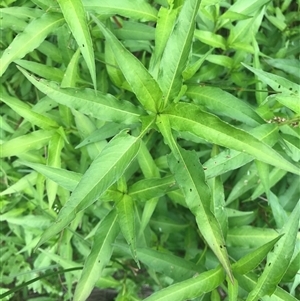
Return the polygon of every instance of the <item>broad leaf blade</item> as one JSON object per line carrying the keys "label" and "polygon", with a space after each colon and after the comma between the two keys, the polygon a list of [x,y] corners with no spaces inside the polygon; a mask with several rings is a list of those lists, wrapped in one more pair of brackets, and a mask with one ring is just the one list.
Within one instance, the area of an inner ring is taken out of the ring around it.
{"label": "broad leaf blade", "polygon": [[151,75],[143,65],[133,54],[129,52],[121,42],[112,34],[110,30],[106,27],[94,17],[92,17],[101,30],[115,55],[115,58],[118,64],[118,65],[127,81],[134,92],[137,98],[145,109],[155,113],[161,106],[160,103],[161,103],[162,93],[157,83]]}
{"label": "broad leaf blade", "polygon": [[23,32],[17,35],[13,41],[5,51],[0,59],[0,77],[5,72],[10,63],[17,59],[23,58],[26,54],[38,47],[51,32],[60,26],[64,23],[64,19],[62,15],[58,13],[46,13],[42,16],[34,20],[27,26]]}
{"label": "broad leaf blade", "polygon": [[60,88],[57,83],[47,81],[42,79],[38,80],[22,69],[20,69],[30,82],[45,94],[58,103],[65,105],[80,112],[105,121],[110,121],[128,124],[139,122],[140,110],[130,103],[126,101],[120,101],[111,95],[97,91],[97,95],[95,95],[95,91],[91,89]]}
{"label": "broad leaf blade", "polygon": [[178,95],[181,89],[183,80],[182,73],[186,66],[191,47],[195,26],[195,20],[200,4],[201,0],[186,0],[184,3],[172,32],[167,42],[161,61],[160,70],[158,76],[158,81],[164,95],[164,107]]}
{"label": "broad leaf blade", "polygon": [[87,22],[86,15],[83,5],[81,0],[58,0],[61,9],[65,19],[79,47],[89,70],[93,83],[95,90],[96,88],[96,73],[94,55],[92,41]]}
{"label": "broad leaf blade", "polygon": [[234,127],[223,121],[211,114],[203,111],[193,104],[183,103],[179,103],[171,106],[165,112],[170,121],[171,127],[179,131],[186,131],[196,135],[212,143],[247,153],[259,160],[287,171],[297,174],[299,174],[299,169],[293,164],[283,158],[280,154],[273,150],[273,149],[250,134],[244,131]]}
{"label": "broad leaf blade", "polygon": [[92,204],[115,182],[120,178],[137,154],[140,142],[139,138],[134,137],[122,132],[108,143],[107,145],[91,165],[84,175],[68,201],[59,213],[57,220],[50,228],[45,231],[38,244],[38,246],[42,244],[65,228],[76,216],[77,212],[83,210]]}
{"label": "broad leaf blade", "polygon": [[85,262],[80,279],[79,279],[74,295],[74,301],[84,301],[90,294],[95,284],[100,277],[103,270],[108,263],[112,254],[113,248],[113,243],[115,239],[119,232],[119,228],[117,220],[117,215],[115,210],[112,210],[101,222],[94,237],[94,242],[90,253]]}

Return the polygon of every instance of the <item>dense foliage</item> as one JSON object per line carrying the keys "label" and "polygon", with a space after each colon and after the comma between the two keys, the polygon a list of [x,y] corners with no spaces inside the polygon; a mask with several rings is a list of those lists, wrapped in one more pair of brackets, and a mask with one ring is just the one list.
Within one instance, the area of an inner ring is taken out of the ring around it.
{"label": "dense foliage", "polygon": [[113,289],[117,300],[173,301],[196,300],[272,300],[293,301],[300,297],[299,174],[300,147],[299,60],[299,1],[283,0],[153,0],[3,0],[1,4],[0,84],[1,114],[1,200],[1,243],[0,298],[7,300],[86,300],[94,288]]}

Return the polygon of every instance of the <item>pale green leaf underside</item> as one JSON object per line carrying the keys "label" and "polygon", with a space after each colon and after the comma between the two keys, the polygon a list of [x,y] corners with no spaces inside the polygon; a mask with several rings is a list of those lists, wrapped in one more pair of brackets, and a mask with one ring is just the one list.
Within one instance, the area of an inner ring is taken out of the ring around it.
{"label": "pale green leaf underside", "polygon": [[60,26],[64,23],[64,19],[62,15],[58,13],[45,13],[42,17],[34,20],[25,28],[25,30],[16,36],[13,41],[4,52],[0,60],[0,77],[5,72],[10,63],[17,59],[24,57],[25,55],[33,50],[38,47],[51,32]]}
{"label": "pale green leaf underside", "polygon": [[39,80],[34,77],[24,70],[20,69],[30,82],[36,86],[39,90],[58,103],[64,105],[88,115],[102,120],[128,124],[139,122],[139,118],[141,111],[129,102],[124,100],[118,100],[113,96],[109,94],[105,94],[99,91],[95,92],[93,89],[62,88],[56,83],[44,80],[43,79]]}

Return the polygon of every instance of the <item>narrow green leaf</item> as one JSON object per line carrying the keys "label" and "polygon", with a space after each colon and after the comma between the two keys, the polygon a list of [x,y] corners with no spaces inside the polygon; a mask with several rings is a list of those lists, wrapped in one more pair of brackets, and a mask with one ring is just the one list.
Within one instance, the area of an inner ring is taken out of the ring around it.
{"label": "narrow green leaf", "polygon": [[218,88],[214,87],[209,87],[193,86],[187,89],[186,95],[194,100],[196,104],[202,105],[212,111],[216,114],[220,114],[222,116],[227,116],[233,119],[238,120],[251,126],[256,126],[264,123],[264,120],[247,104],[237,98],[231,94],[224,91]]}
{"label": "narrow green leaf", "polygon": [[217,268],[203,273],[198,276],[169,286],[153,294],[149,297],[143,300],[146,301],[183,301],[196,298],[201,296],[206,293],[210,292],[214,289],[218,287],[224,280],[225,276],[221,268]]}
{"label": "narrow green leaf", "polygon": [[249,226],[242,226],[240,227],[231,228],[228,230],[227,241],[227,245],[230,246],[240,247],[247,248],[256,248],[263,245],[268,242],[278,237],[278,233],[275,229],[267,228],[261,228]]}
{"label": "narrow green leaf", "polygon": [[[140,149],[137,158],[138,162],[143,174],[144,174],[145,178],[150,180],[154,178],[159,177],[160,179],[160,173],[158,167],[157,167],[151,154],[145,143],[142,141]],[[144,206],[140,224],[139,235],[139,236],[143,234],[145,229],[148,224],[155,209],[157,205],[159,199],[160,198],[156,195],[148,199],[148,201]],[[149,193],[148,196],[149,197]]]}
{"label": "narrow green leaf", "polygon": [[6,189],[0,192],[0,196],[2,196],[10,194],[25,192],[26,194],[28,188],[30,189],[32,186],[36,184],[38,174],[35,172],[31,172],[31,173],[26,175],[20,179],[15,183],[11,185]]}
{"label": "narrow green leaf", "polygon": [[70,61],[64,74],[63,79],[61,82],[61,87],[65,88],[68,87],[75,87],[76,85],[77,80],[79,76],[78,75],[78,64],[80,55],[80,51],[78,48],[77,50],[72,57]]}
{"label": "narrow green leaf", "polygon": [[[57,263],[65,269],[69,269],[79,267],[77,268],[81,267],[82,269],[82,265],[72,260],[66,259],[63,257],[54,253],[54,251],[48,251],[41,249],[38,250],[40,251],[46,255],[46,256],[52,260]],[[78,271],[77,271],[75,272],[74,273],[76,277],[79,273]]]}
{"label": "narrow green leaf", "polygon": [[133,200],[129,195],[125,194],[124,195],[121,200],[117,201],[116,204],[116,208],[118,215],[118,221],[121,231],[129,246],[131,251],[131,253],[138,266],[139,266],[139,264],[136,252],[136,230],[134,209],[134,205]]}
{"label": "narrow green leaf", "polygon": [[274,251],[269,254],[265,268],[262,274],[259,278],[255,287],[248,296],[247,301],[255,301],[262,297],[266,295],[272,295],[285,273],[293,255],[297,236],[298,228],[300,217],[300,202],[298,202],[288,220],[280,232],[281,235],[284,235],[280,240],[274,247]]}
{"label": "narrow green leaf", "polygon": [[0,145],[0,157],[18,156],[31,150],[36,150],[41,148],[48,143],[51,138],[52,137],[54,132],[53,131],[39,130],[30,133],[26,135],[20,136],[16,138],[10,140]]}
{"label": "narrow green leaf", "polygon": [[175,180],[173,176],[167,176],[163,178],[152,178],[140,180],[129,187],[128,194],[135,199],[142,200],[149,200],[156,197],[162,197],[168,192],[178,188],[176,184]]}
{"label": "narrow green leaf", "polygon": [[90,253],[86,259],[82,272],[81,276],[76,286],[74,297],[74,301],[85,301],[88,297],[93,289],[95,284],[101,276],[103,270],[108,263],[111,257],[113,249],[113,243],[115,239],[119,232],[119,228],[117,220],[117,215],[115,210],[113,210],[102,219],[96,233],[94,237],[94,242]]}
{"label": "narrow green leaf", "polygon": [[[256,0],[249,2],[251,1],[243,0],[238,0],[232,5],[230,7],[227,11],[230,13],[230,12],[234,12],[246,15],[252,15],[256,12],[264,5],[269,2],[271,1],[269,0]],[[226,12],[223,16],[225,18],[226,16]]]}
{"label": "narrow green leaf", "polygon": [[187,63],[191,47],[195,26],[195,20],[200,4],[201,0],[186,0],[183,5],[178,18],[175,24],[172,32],[167,42],[161,61],[158,77],[158,81],[164,95],[164,107],[178,95],[181,89],[183,80],[182,75]]}
{"label": "narrow green leaf", "polygon": [[168,156],[168,162],[171,170],[175,178],[185,197],[187,206],[195,216],[200,231],[204,238],[223,266],[230,279],[233,280],[230,264],[222,232],[218,222],[210,209],[211,205],[211,193],[205,179],[204,171],[195,152],[187,151],[181,148],[176,142],[171,132],[168,118],[164,115],[157,116],[157,124],[167,143],[172,151],[173,155]]}
{"label": "narrow green leaf", "polygon": [[173,4],[167,9],[163,6],[159,8],[158,17],[155,30],[155,45],[152,57],[151,56],[150,67],[151,73],[154,74],[154,77],[157,78],[157,72],[158,74],[160,60],[171,32],[174,26],[175,20],[178,14],[179,8],[174,9]]}
{"label": "narrow green leaf", "polygon": [[[81,137],[86,137],[92,133],[96,130],[96,126],[93,120],[89,117],[75,110],[73,110],[73,114],[77,129]],[[89,143],[86,147],[89,157],[93,160],[95,159],[105,146],[107,143],[106,139],[101,141],[93,142],[94,143]]]}
{"label": "narrow green leaf", "polygon": [[24,6],[14,6],[10,7],[0,8],[0,14],[5,13],[5,14],[9,14],[10,16],[14,16],[20,19],[28,20],[26,19],[30,18],[28,19],[34,19],[40,17],[43,13],[43,11],[39,9],[35,8],[28,7]]}
{"label": "narrow green leaf", "polygon": [[269,58],[264,60],[270,65],[276,68],[284,71],[297,77],[299,76],[300,62],[300,61],[296,59],[278,58]]}
{"label": "narrow green leaf", "polygon": [[141,248],[137,248],[137,255],[140,261],[151,269],[164,275],[170,277],[176,281],[180,281],[185,280],[191,278],[197,274],[202,272],[202,268],[198,266],[191,262],[179,257],[172,254],[160,252],[152,249]]}
{"label": "narrow green leaf", "polygon": [[89,30],[87,22],[86,13],[83,5],[81,0],[58,0],[61,10],[68,25],[80,49],[84,59],[85,60],[91,76],[95,90],[97,89],[96,84],[96,74],[94,54],[92,40]]}
{"label": "narrow green leaf", "polygon": [[72,191],[74,190],[80,181],[82,177],[82,174],[76,173],[75,172],[59,168],[51,167],[46,165],[24,161],[20,161],[22,165],[23,164],[32,168],[46,177],[57,183],[59,185],[67,190]]}
{"label": "narrow green leaf", "polygon": [[234,127],[223,121],[211,114],[203,111],[197,106],[189,103],[176,103],[178,104],[171,105],[165,113],[168,117],[170,121],[171,127],[179,131],[186,131],[196,135],[210,142],[243,152],[245,152],[251,155],[257,159],[284,170],[297,174],[299,174],[299,168],[285,159],[270,147],[250,134],[244,131]]}
{"label": "narrow green leaf", "polygon": [[245,256],[232,265],[232,267],[233,273],[246,274],[251,271],[255,269],[264,259],[267,255],[272,249],[276,243],[283,235],[278,235],[276,238],[261,246],[255,250],[249,253]]}
{"label": "narrow green leaf", "polygon": [[134,92],[137,98],[145,109],[155,113],[159,109],[161,105],[162,93],[157,83],[140,61],[131,53],[127,50],[123,44],[112,34],[110,30],[106,27],[94,17],[92,18],[101,30],[115,55],[115,58],[118,64],[118,65],[127,81]]}
{"label": "narrow green leaf", "polygon": [[114,31],[115,34],[118,39],[125,40],[154,40],[156,28],[152,27],[152,26],[137,22],[130,21],[126,21],[124,20],[122,24],[122,27],[115,30]]}
{"label": "narrow green leaf", "polygon": [[258,76],[259,79],[271,87],[274,91],[279,92],[281,92],[283,96],[287,95],[291,96],[295,96],[295,102],[298,102],[300,93],[300,87],[298,84],[294,83],[283,77],[260,70],[249,66],[243,63],[242,63],[245,67]]}
{"label": "narrow green leaf", "polygon": [[[260,300],[267,301],[298,301],[298,299],[297,299],[285,290],[280,287],[276,287],[274,294],[271,296],[265,296]],[[248,292],[255,287],[256,283],[255,277],[253,274],[249,274],[245,275],[236,274],[236,277],[241,287],[242,288]]]}
{"label": "narrow green leaf", "polygon": [[195,30],[194,35],[198,40],[212,47],[216,48],[220,48],[224,50],[226,50],[227,47],[225,38],[222,36],[208,31],[200,30]]}
{"label": "narrow green leaf", "polygon": [[75,217],[76,213],[88,207],[92,204],[115,182],[120,178],[137,154],[139,148],[140,138],[131,136],[123,132],[112,139],[106,146],[96,159],[92,163],[73,192],[70,198],[63,208],[60,211],[56,222],[48,229],[44,232],[39,242],[38,246],[42,244],[65,228]]}
{"label": "narrow green leaf", "polygon": [[[62,136],[58,133],[55,133],[49,142],[48,148],[47,161],[47,165],[51,167],[58,168],[62,167],[61,166],[61,152],[64,145],[64,141]],[[46,191],[48,199],[49,208],[52,208],[52,206],[55,200],[57,194],[58,184],[50,179],[46,179]]]}
{"label": "narrow green leaf", "polygon": [[103,15],[110,15],[112,16],[117,14],[122,16],[139,20],[150,21],[156,21],[157,17],[157,10],[145,0],[100,0],[102,1],[94,0],[81,0],[86,10],[90,11],[94,11],[98,14]]}
{"label": "narrow green leaf", "polygon": [[58,82],[62,81],[64,76],[64,72],[61,70],[57,68],[43,64],[31,61],[25,60],[15,60],[15,63],[25,69],[35,74],[40,77],[50,80]]}
{"label": "narrow green leaf", "polygon": [[30,82],[34,85],[41,91],[56,102],[77,110],[83,113],[102,120],[130,124],[138,122],[141,111],[129,102],[117,100],[114,96],[97,91],[97,95],[95,95],[95,91],[91,89],[60,88],[57,83],[47,81],[42,79],[38,80],[24,70],[20,69]]}
{"label": "narrow green leaf", "polygon": [[29,23],[25,30],[16,36],[10,45],[6,49],[3,53],[0,59],[0,77],[5,72],[10,63],[17,59],[23,58],[26,54],[30,52],[39,46],[49,34],[64,23],[64,19],[62,15],[58,13],[45,13],[45,14]]}
{"label": "narrow green leaf", "polygon": [[7,94],[5,90],[1,86],[0,91],[0,100],[7,104],[10,108],[29,122],[45,130],[50,130],[56,128],[60,127],[59,126],[54,120],[40,114],[32,110],[32,109],[29,105],[22,101]]}

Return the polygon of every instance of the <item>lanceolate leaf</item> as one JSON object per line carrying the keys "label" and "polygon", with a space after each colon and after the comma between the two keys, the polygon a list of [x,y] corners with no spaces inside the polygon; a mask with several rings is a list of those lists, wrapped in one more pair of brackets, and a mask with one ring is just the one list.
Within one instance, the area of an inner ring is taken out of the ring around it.
{"label": "lanceolate leaf", "polygon": [[140,19],[148,21],[156,21],[157,17],[157,10],[152,6],[144,0],[100,0],[102,1],[94,0],[82,0],[84,6],[86,10],[90,11],[90,10],[94,11],[98,14],[107,15],[119,15],[135,19]]}
{"label": "lanceolate leaf", "polygon": [[115,210],[112,210],[101,222],[94,237],[94,242],[90,253],[85,262],[84,267],[82,271],[81,277],[76,287],[74,295],[74,301],[83,301],[87,299],[91,292],[95,284],[100,277],[103,270],[108,263],[112,254],[113,248],[113,243],[115,239],[119,232],[119,226],[117,220],[117,215]]}
{"label": "lanceolate leaf", "polygon": [[200,109],[196,105],[185,103],[179,103],[170,106],[164,113],[169,117],[171,127],[179,131],[186,131],[196,135],[212,143],[247,153],[259,160],[287,171],[297,174],[299,174],[300,170],[293,164],[286,160],[279,154],[270,147],[259,140],[250,134],[244,131],[234,127],[223,121],[217,117]]}
{"label": "lanceolate leaf", "polygon": [[96,90],[96,73],[94,55],[92,41],[89,30],[87,22],[86,14],[81,0],[58,0],[61,9],[65,19],[78,45],[85,60],[91,76],[95,88]]}
{"label": "lanceolate leaf", "polygon": [[195,101],[196,104],[202,105],[217,114],[230,117],[230,118],[238,120],[251,126],[256,126],[264,123],[264,120],[247,104],[235,97],[231,94],[220,89],[215,87],[207,87],[195,86],[189,88],[186,94]]}
{"label": "lanceolate leaf", "polygon": [[[274,292],[271,297],[267,296],[264,297],[260,300],[273,301],[298,301],[298,299],[297,299],[285,290],[280,287],[277,286]],[[248,291],[255,287],[256,283],[255,275],[249,273],[249,274],[244,275],[236,274],[236,277],[240,286],[241,287],[247,291]]]}
{"label": "lanceolate leaf", "polygon": [[57,13],[45,13],[43,16],[34,20],[26,27],[24,31],[16,36],[10,45],[6,49],[0,59],[0,77],[5,71],[10,63],[17,59],[23,58],[26,54],[30,52],[39,46],[49,34],[64,23],[64,19],[62,15]]}
{"label": "lanceolate leaf", "polygon": [[[47,165],[56,168],[60,168],[61,166],[61,152],[64,145],[64,141],[62,135],[58,133],[55,133],[49,142],[48,147]],[[58,186],[58,184],[50,179],[46,179],[46,189],[49,207],[50,208],[51,208],[55,200],[57,192]]]}
{"label": "lanceolate leaf", "polygon": [[117,201],[116,205],[116,209],[118,214],[118,220],[121,231],[129,246],[133,257],[139,267],[139,265],[136,252],[136,231],[135,222],[134,205],[133,200],[130,195],[125,194],[124,195],[121,200]]}
{"label": "lanceolate leaf", "polygon": [[33,111],[29,105],[28,105],[24,102],[16,98],[10,96],[6,93],[4,89],[1,88],[0,93],[0,100],[7,104],[10,107],[17,113],[25,119],[35,125],[41,128],[46,130],[50,130],[56,128],[60,127],[59,126],[56,122],[48,117],[44,116],[43,115]]}
{"label": "lanceolate leaf", "polygon": [[259,278],[255,287],[250,293],[246,301],[255,301],[262,297],[266,295],[272,295],[285,273],[293,256],[297,235],[300,216],[300,202],[298,202],[288,220],[280,232],[283,236],[275,246],[274,251],[269,254],[265,268],[262,274]]}
{"label": "lanceolate leaf", "polygon": [[146,201],[156,197],[161,197],[167,193],[169,191],[171,191],[178,188],[176,184],[175,180],[173,176],[167,176],[163,178],[156,178],[144,179],[139,181],[135,183],[130,187],[129,188],[129,195],[135,199],[142,200]]}
{"label": "lanceolate leaf", "polygon": [[210,209],[211,201],[211,194],[208,186],[205,181],[205,177],[203,169],[195,152],[187,151],[181,148],[175,141],[170,129],[167,116],[161,116],[157,118],[157,124],[172,151],[173,155],[168,157],[169,166],[175,178],[185,197],[187,206],[195,216],[200,231],[208,244],[219,259],[231,280],[233,280],[230,264],[223,236],[220,226]]}
{"label": "lanceolate leaf", "polygon": [[97,95],[94,90],[90,89],[60,88],[58,84],[53,82],[47,81],[42,79],[38,80],[23,69],[20,69],[22,72],[37,88],[56,102],[77,110],[83,113],[102,120],[130,124],[138,122],[141,111],[129,102],[118,100],[110,94],[105,94],[97,90]]}
{"label": "lanceolate leaf", "polygon": [[258,266],[271,250],[274,246],[277,241],[283,236],[281,234],[274,239],[269,242],[258,248],[254,251],[249,253],[245,256],[232,265],[233,274],[234,273],[245,274],[256,268]]}
{"label": "lanceolate leaf", "polygon": [[139,137],[134,137],[122,132],[108,143],[107,145],[99,155],[92,163],[73,192],[70,198],[63,208],[60,211],[56,222],[48,229],[43,234],[38,245],[41,245],[51,237],[63,230],[75,217],[78,212],[88,207],[92,204],[115,182],[120,178],[137,154],[140,142]]}
{"label": "lanceolate leaf", "polygon": [[106,27],[94,17],[92,17],[101,30],[115,55],[115,58],[124,76],[135,94],[137,98],[145,109],[156,113],[161,106],[162,93],[157,83],[151,75],[143,65],[133,54],[129,52],[121,42],[112,34],[110,30]]}
{"label": "lanceolate leaf", "polygon": [[153,294],[149,297],[143,300],[146,301],[183,301],[196,298],[201,296],[205,293],[210,292],[221,284],[225,278],[224,274],[221,268],[218,268],[205,272],[194,278],[189,279],[169,286]]}
{"label": "lanceolate leaf", "polygon": [[41,174],[55,182],[62,187],[70,191],[72,191],[75,189],[82,177],[82,174],[76,173],[75,172],[59,168],[57,168],[41,164],[21,161],[21,163],[32,168]]}
{"label": "lanceolate leaf", "polygon": [[297,84],[292,82],[287,79],[280,76],[263,71],[249,66],[245,64],[243,64],[244,66],[258,76],[259,79],[268,85],[275,91],[281,92],[288,95],[291,95],[299,97],[300,91],[300,86]]}
{"label": "lanceolate leaf", "polygon": [[39,130],[30,133],[10,140],[0,145],[0,157],[7,157],[16,155],[17,156],[27,152],[27,151],[39,149],[49,142],[54,132],[54,131]]}
{"label": "lanceolate leaf", "polygon": [[195,20],[200,4],[201,0],[186,0],[184,3],[179,15],[178,19],[175,24],[172,32],[167,43],[161,60],[161,64],[158,79],[159,84],[164,94],[164,107],[178,95],[181,89],[182,83],[182,73],[186,66],[191,47],[195,26]]}

